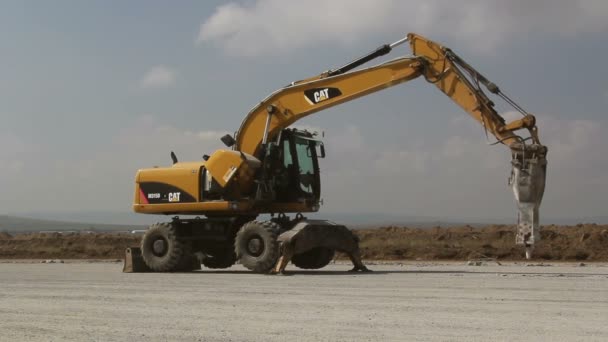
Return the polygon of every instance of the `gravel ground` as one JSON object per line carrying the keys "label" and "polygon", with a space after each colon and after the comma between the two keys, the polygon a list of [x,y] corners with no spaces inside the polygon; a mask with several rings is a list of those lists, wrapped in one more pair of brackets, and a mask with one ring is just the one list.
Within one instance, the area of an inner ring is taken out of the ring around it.
{"label": "gravel ground", "polygon": [[375,272],[368,274],[345,273],[351,266],[344,264],[332,265],[320,271],[296,271],[287,276],[269,276],[250,273],[239,266],[223,271],[170,274],[123,274],[119,263],[59,263],[51,264],[0,262],[0,341],[366,341],[413,340],[436,341],[456,340],[477,341],[499,340],[504,341],[524,340],[533,341],[608,340],[608,265],[604,264],[553,264],[547,267],[519,264],[468,266],[463,263],[414,263],[370,265]]}

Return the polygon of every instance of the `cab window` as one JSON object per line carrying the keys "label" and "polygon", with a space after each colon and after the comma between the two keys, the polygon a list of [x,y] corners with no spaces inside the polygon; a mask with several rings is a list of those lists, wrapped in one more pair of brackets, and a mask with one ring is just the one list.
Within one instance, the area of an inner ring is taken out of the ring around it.
{"label": "cab window", "polygon": [[313,194],[313,187],[315,179],[315,173],[313,159],[313,153],[315,153],[314,149],[315,149],[314,143],[309,140],[298,138],[295,139],[295,144],[299,167],[298,174],[299,172],[299,185],[301,190],[307,193]]}

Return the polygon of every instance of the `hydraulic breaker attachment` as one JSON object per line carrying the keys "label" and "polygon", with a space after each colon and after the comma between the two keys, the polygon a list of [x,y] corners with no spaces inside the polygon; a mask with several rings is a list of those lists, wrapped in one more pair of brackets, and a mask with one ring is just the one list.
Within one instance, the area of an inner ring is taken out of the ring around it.
{"label": "hydraulic breaker attachment", "polygon": [[516,237],[516,244],[525,246],[526,259],[531,259],[534,244],[540,240],[539,209],[544,192],[546,177],[546,169],[547,163],[546,156],[547,148],[542,145],[535,144],[526,146],[526,151],[522,150],[514,153],[512,163],[512,173],[509,182],[512,187],[518,207],[518,223]]}

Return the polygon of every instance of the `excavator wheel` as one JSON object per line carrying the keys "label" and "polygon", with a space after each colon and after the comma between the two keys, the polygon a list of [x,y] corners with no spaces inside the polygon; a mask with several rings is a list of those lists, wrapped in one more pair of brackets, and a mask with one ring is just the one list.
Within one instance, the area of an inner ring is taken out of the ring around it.
{"label": "excavator wheel", "polygon": [[319,269],[324,267],[328,265],[333,259],[335,255],[335,251],[332,249],[321,247],[317,247],[303,253],[297,254],[292,257],[291,262],[297,267],[303,269]]}
{"label": "excavator wheel", "polygon": [[215,255],[207,255],[203,258],[202,262],[205,267],[212,269],[223,269],[231,267],[236,262],[237,258],[236,254],[233,247],[229,246],[223,249]]}
{"label": "excavator wheel", "polygon": [[241,264],[250,270],[259,273],[265,273],[271,270],[278,260],[279,255],[279,251],[277,239],[280,228],[276,223],[269,221],[260,222],[258,221],[252,221],[243,225],[236,235],[235,248],[235,252]]}
{"label": "excavator wheel", "polygon": [[141,251],[143,260],[150,269],[156,272],[166,272],[177,271],[183,266],[185,258],[190,254],[187,245],[177,237],[176,229],[172,223],[156,223],[149,227],[142,239],[141,244]]}

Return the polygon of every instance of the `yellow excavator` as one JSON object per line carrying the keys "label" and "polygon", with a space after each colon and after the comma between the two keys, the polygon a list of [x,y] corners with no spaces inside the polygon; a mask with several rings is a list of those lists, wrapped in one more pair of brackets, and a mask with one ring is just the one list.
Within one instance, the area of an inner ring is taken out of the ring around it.
{"label": "yellow excavator", "polygon": [[[202,257],[203,264],[210,268],[228,268],[237,261],[254,272],[267,272],[275,265],[279,255],[277,239],[282,234],[294,228],[336,226],[331,221],[305,219],[304,213],[317,212],[320,206],[320,191],[319,158],[325,158],[325,147],[314,132],[289,128],[292,124],[304,117],[336,105],[421,77],[444,93],[497,139],[494,143],[508,146],[512,156],[512,172],[509,181],[514,193],[518,208],[517,244],[525,246],[526,257],[530,258],[535,241],[539,241],[539,207],[544,193],[547,148],[540,143],[535,118],[503,93],[500,89],[451,50],[416,34],[410,33],[404,38],[380,48],[341,67],[304,80],[294,82],[272,93],[249,112],[236,133],[221,138],[227,149],[218,150],[195,162],[180,162],[172,151],[173,166],[142,169],[137,172],[133,208],[136,213],[172,215],[171,222],[154,224],[146,231],[141,242],[141,255],[147,267],[154,271],[161,272],[183,269],[195,253]],[[334,251],[314,247],[310,252],[292,257],[292,263],[301,268],[322,268],[332,260]],[[357,68],[407,42],[411,46],[411,55],[401,57],[367,68]],[[523,116],[509,123],[494,109],[495,105],[485,91],[505,101]],[[260,214],[271,214],[268,221],[255,221]]]}

